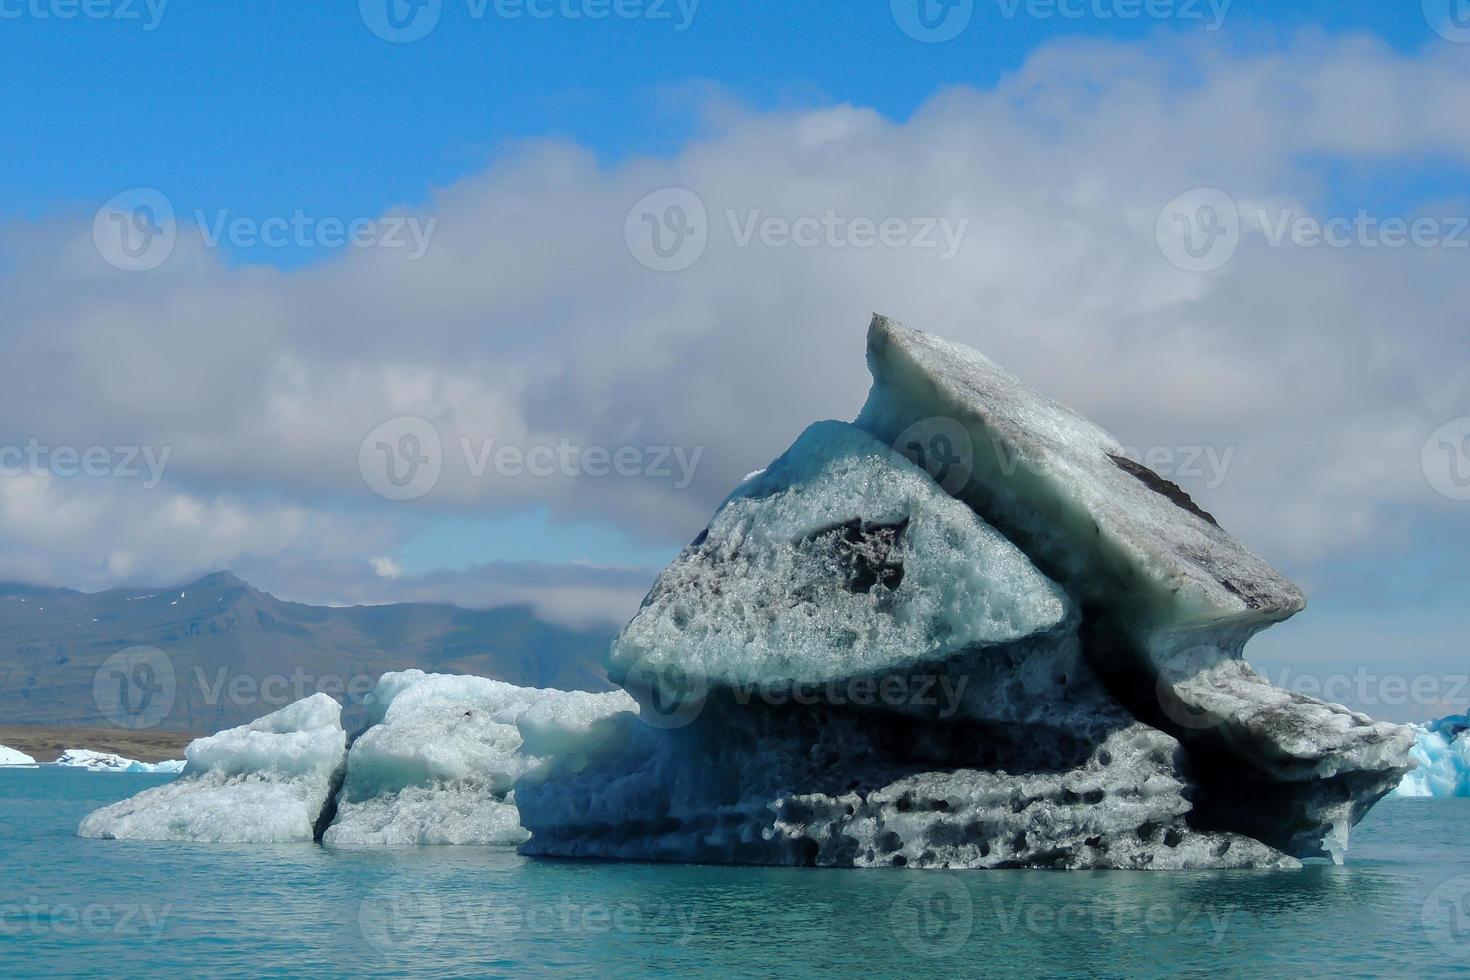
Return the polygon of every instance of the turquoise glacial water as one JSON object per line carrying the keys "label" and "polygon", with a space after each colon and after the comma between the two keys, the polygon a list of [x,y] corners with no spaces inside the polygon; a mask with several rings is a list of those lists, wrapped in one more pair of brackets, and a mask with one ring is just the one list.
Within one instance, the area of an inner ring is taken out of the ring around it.
{"label": "turquoise glacial water", "polygon": [[737,868],[531,861],[502,848],[416,848],[333,851],[311,845],[263,846],[180,845],[83,840],[73,834],[79,819],[92,808],[166,780],[160,776],[43,769],[0,771],[0,976],[519,976],[561,972],[585,976],[1279,976],[1463,976],[1470,971],[1470,800],[1385,800],[1357,830],[1347,866],[1314,865],[1300,872],[1088,873],[1009,871],[958,873]]}

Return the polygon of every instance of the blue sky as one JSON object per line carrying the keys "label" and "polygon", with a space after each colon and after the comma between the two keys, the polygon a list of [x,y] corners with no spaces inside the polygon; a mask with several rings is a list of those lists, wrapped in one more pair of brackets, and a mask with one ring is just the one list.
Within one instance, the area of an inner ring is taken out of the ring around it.
{"label": "blue sky", "polygon": [[[675,0],[668,0],[668,19],[508,19],[471,16],[470,0],[446,0],[434,31],[414,43],[386,43],[367,28],[356,3],[165,3],[154,30],[145,0],[115,4],[138,19],[64,20],[26,16],[3,23],[0,83],[12,96],[0,104],[0,131],[10,136],[0,210],[32,217],[63,208],[90,210],[121,187],[158,186],[182,208],[227,208],[246,214],[276,214],[302,208],[317,214],[375,214],[394,204],[421,202],[431,189],[483,168],[509,140],[547,136],[569,137],[610,163],[631,155],[670,154],[700,131],[703,88],[714,84],[728,97],[761,109],[852,102],[901,120],[944,85],[991,86],[1040,44],[1070,35],[1134,39],[1157,32],[1199,30],[1213,18],[1207,0],[1178,0],[1175,19],[1005,15],[1002,0],[980,0],[965,31],[951,42],[917,43],[902,32],[884,0],[809,0],[796,4],[699,1],[685,30]],[[1246,48],[1270,48],[1300,29],[1367,32],[1406,52],[1439,41],[1412,5],[1369,0],[1235,0],[1226,4],[1221,38]],[[1339,179],[1372,199],[1403,193],[1381,176],[1343,173]],[[261,249],[246,259],[287,265],[315,258]],[[1426,182],[1447,179],[1432,166],[1410,176]]]}
{"label": "blue sky", "polygon": [[[90,587],[168,582],[224,566],[294,599],[532,601],[552,615],[619,615],[743,474],[764,464],[813,419],[855,415],[866,389],[860,331],[874,308],[979,347],[1136,445],[1230,451],[1230,473],[1176,475],[1231,529],[1308,586],[1313,613],[1257,645],[1270,663],[1454,665],[1463,659],[1465,506],[1426,482],[1419,452],[1434,429],[1470,413],[1463,329],[1466,254],[1455,248],[1297,248],[1244,232],[1238,255],[1203,275],[1170,267],[1154,239],[1155,217],[1181,191],[1222,187],[1242,214],[1432,216],[1445,228],[1470,210],[1470,45],[1448,20],[1452,1],[977,0],[956,37],[930,44],[905,33],[906,0],[811,0],[798,4],[619,0],[634,17],[570,17],[600,0],[539,0],[552,17],[510,16],[515,1],[440,0],[432,31],[404,44],[379,37],[387,0],[240,4],[90,0],[99,16],[59,17],[69,0],[0,0],[0,137],[7,140],[0,194],[0,321],[11,355],[0,369],[0,445],[168,447],[172,456],[160,487],[32,473],[0,483],[0,577]],[[715,239],[723,211],[789,217],[833,208],[860,217],[931,215],[964,223],[959,257],[750,248]],[[700,450],[691,479],[486,479],[465,469],[486,442]],[[644,268],[623,237],[633,202],[669,188],[693,188],[715,218],[709,254],[675,275]],[[200,240],[202,220],[418,221],[426,231],[422,259],[315,238],[275,247],[225,235],[217,248]],[[90,242],[111,198],[144,187],[178,215],[178,245],[156,270],[109,268]],[[381,425],[400,417],[425,418],[442,441],[444,476],[421,499],[388,500],[358,473]]]}

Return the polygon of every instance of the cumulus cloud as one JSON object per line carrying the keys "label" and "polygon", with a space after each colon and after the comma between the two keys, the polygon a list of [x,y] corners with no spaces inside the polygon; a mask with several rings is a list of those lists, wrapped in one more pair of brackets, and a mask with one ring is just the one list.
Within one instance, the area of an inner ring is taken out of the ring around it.
{"label": "cumulus cloud", "polygon": [[[992,89],[945,88],[903,122],[851,104],[777,113],[720,109],[709,132],[670,157],[603,166],[584,147],[531,141],[484,172],[435,191],[418,220],[438,219],[424,255],[367,247],[298,271],[233,266],[183,220],[171,257],[149,273],[118,272],[98,258],[89,218],[11,227],[0,406],[5,439],[58,445],[171,447],[167,478],[155,491],[27,474],[0,481],[0,542],[6,574],[91,582],[242,562],[310,591],[288,568],[353,569],[323,595],[490,595],[483,581],[384,574],[413,521],[440,514],[511,514],[544,507],[557,519],[610,522],[658,544],[688,540],[731,486],[784,448],[809,420],[853,417],[866,391],[862,330],[874,309],[976,347],[1114,431],[1128,446],[1165,452],[1174,477],[1251,544],[1275,560],[1302,564],[1402,545],[1419,515],[1447,512],[1419,465],[1425,438],[1446,420],[1470,411],[1462,313],[1470,296],[1464,252],[1451,248],[1300,247],[1275,242],[1252,214],[1338,215],[1327,167],[1385,168],[1430,158],[1464,166],[1470,156],[1470,64],[1447,44],[1404,55],[1369,40],[1304,36],[1276,50],[1243,54],[1216,37],[1160,37],[1138,44],[1069,41],[1046,46]],[[1177,195],[1201,186],[1224,190],[1242,214],[1239,248],[1218,270],[1190,273],[1167,261],[1155,234],[1161,211]],[[361,470],[366,436],[401,415],[427,419],[437,440],[438,479],[413,500],[384,500]],[[652,200],[654,222],[670,217],[668,187],[691,191],[702,212],[704,248],[686,269],[658,272],[639,262],[637,201]],[[547,607],[612,609],[628,595],[565,569],[539,593]],[[866,246],[859,228],[893,219],[894,236]],[[1228,465],[1184,464],[1206,448]],[[935,248],[914,241],[929,222]]]}

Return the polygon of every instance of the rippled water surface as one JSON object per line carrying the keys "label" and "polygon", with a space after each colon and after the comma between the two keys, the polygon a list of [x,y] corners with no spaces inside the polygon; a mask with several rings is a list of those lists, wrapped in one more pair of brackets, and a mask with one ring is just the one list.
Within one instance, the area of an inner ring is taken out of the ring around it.
{"label": "rippled water surface", "polygon": [[1356,831],[1347,867],[1312,866],[1301,872],[1087,873],[1006,871],[963,873],[732,868],[531,861],[499,848],[421,848],[332,851],[311,845],[237,846],[104,842],[75,838],[76,823],[91,809],[163,781],[166,777],[44,769],[0,771],[0,975],[518,975],[564,971],[582,975],[981,976],[1467,975],[1470,963],[1470,800],[1387,800]]}

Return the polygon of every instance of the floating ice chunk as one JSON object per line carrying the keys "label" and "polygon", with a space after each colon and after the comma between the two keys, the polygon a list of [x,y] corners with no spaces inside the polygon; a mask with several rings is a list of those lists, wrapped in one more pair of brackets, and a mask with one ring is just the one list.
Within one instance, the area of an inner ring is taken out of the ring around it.
{"label": "floating ice chunk", "polygon": [[1038,572],[1020,551],[908,460],[860,430],[839,421],[814,424],[772,465],[740,486],[722,506],[705,530],[661,575],[641,609],[616,642],[608,664],[614,681],[624,681],[630,671],[677,669],[715,685],[817,683],[941,662],[962,651],[1011,643],[1065,626],[1071,610],[1064,592]]}
{"label": "floating ice chunk", "polygon": [[247,724],[191,743],[186,750],[186,767],[177,780],[96,811],[83,820],[79,829],[81,836],[117,839],[207,841],[211,842],[281,842],[314,840],[325,807],[335,790],[345,764],[346,736],[340,724],[340,705],[329,696],[319,693]]}
{"label": "floating ice chunk", "polygon": [[28,767],[37,765],[35,759],[26,754],[14,749],[0,745],[0,766],[23,766]]}
{"label": "floating ice chunk", "polygon": [[325,844],[515,844],[525,840],[511,790],[518,777],[540,761],[520,751],[522,738],[515,722],[528,711],[536,711],[549,731],[558,728],[562,714],[573,727],[615,711],[626,710],[633,702],[622,692],[601,695],[523,688],[482,677],[426,674],[419,669],[385,674],[368,698],[369,717],[378,720],[353,743],[334,821],[322,838]]}
{"label": "floating ice chunk", "polygon": [[59,766],[83,768],[94,771],[145,773],[180,773],[186,765],[185,760],[172,760],[155,763],[144,763],[115,754],[83,749],[66,749],[54,764]]}
{"label": "floating ice chunk", "polygon": [[1405,776],[1392,795],[1400,797],[1470,797],[1470,739],[1464,735],[1470,727],[1470,719],[1463,715],[1455,715],[1424,725],[1414,725],[1415,743],[1409,754],[1417,767]]}

